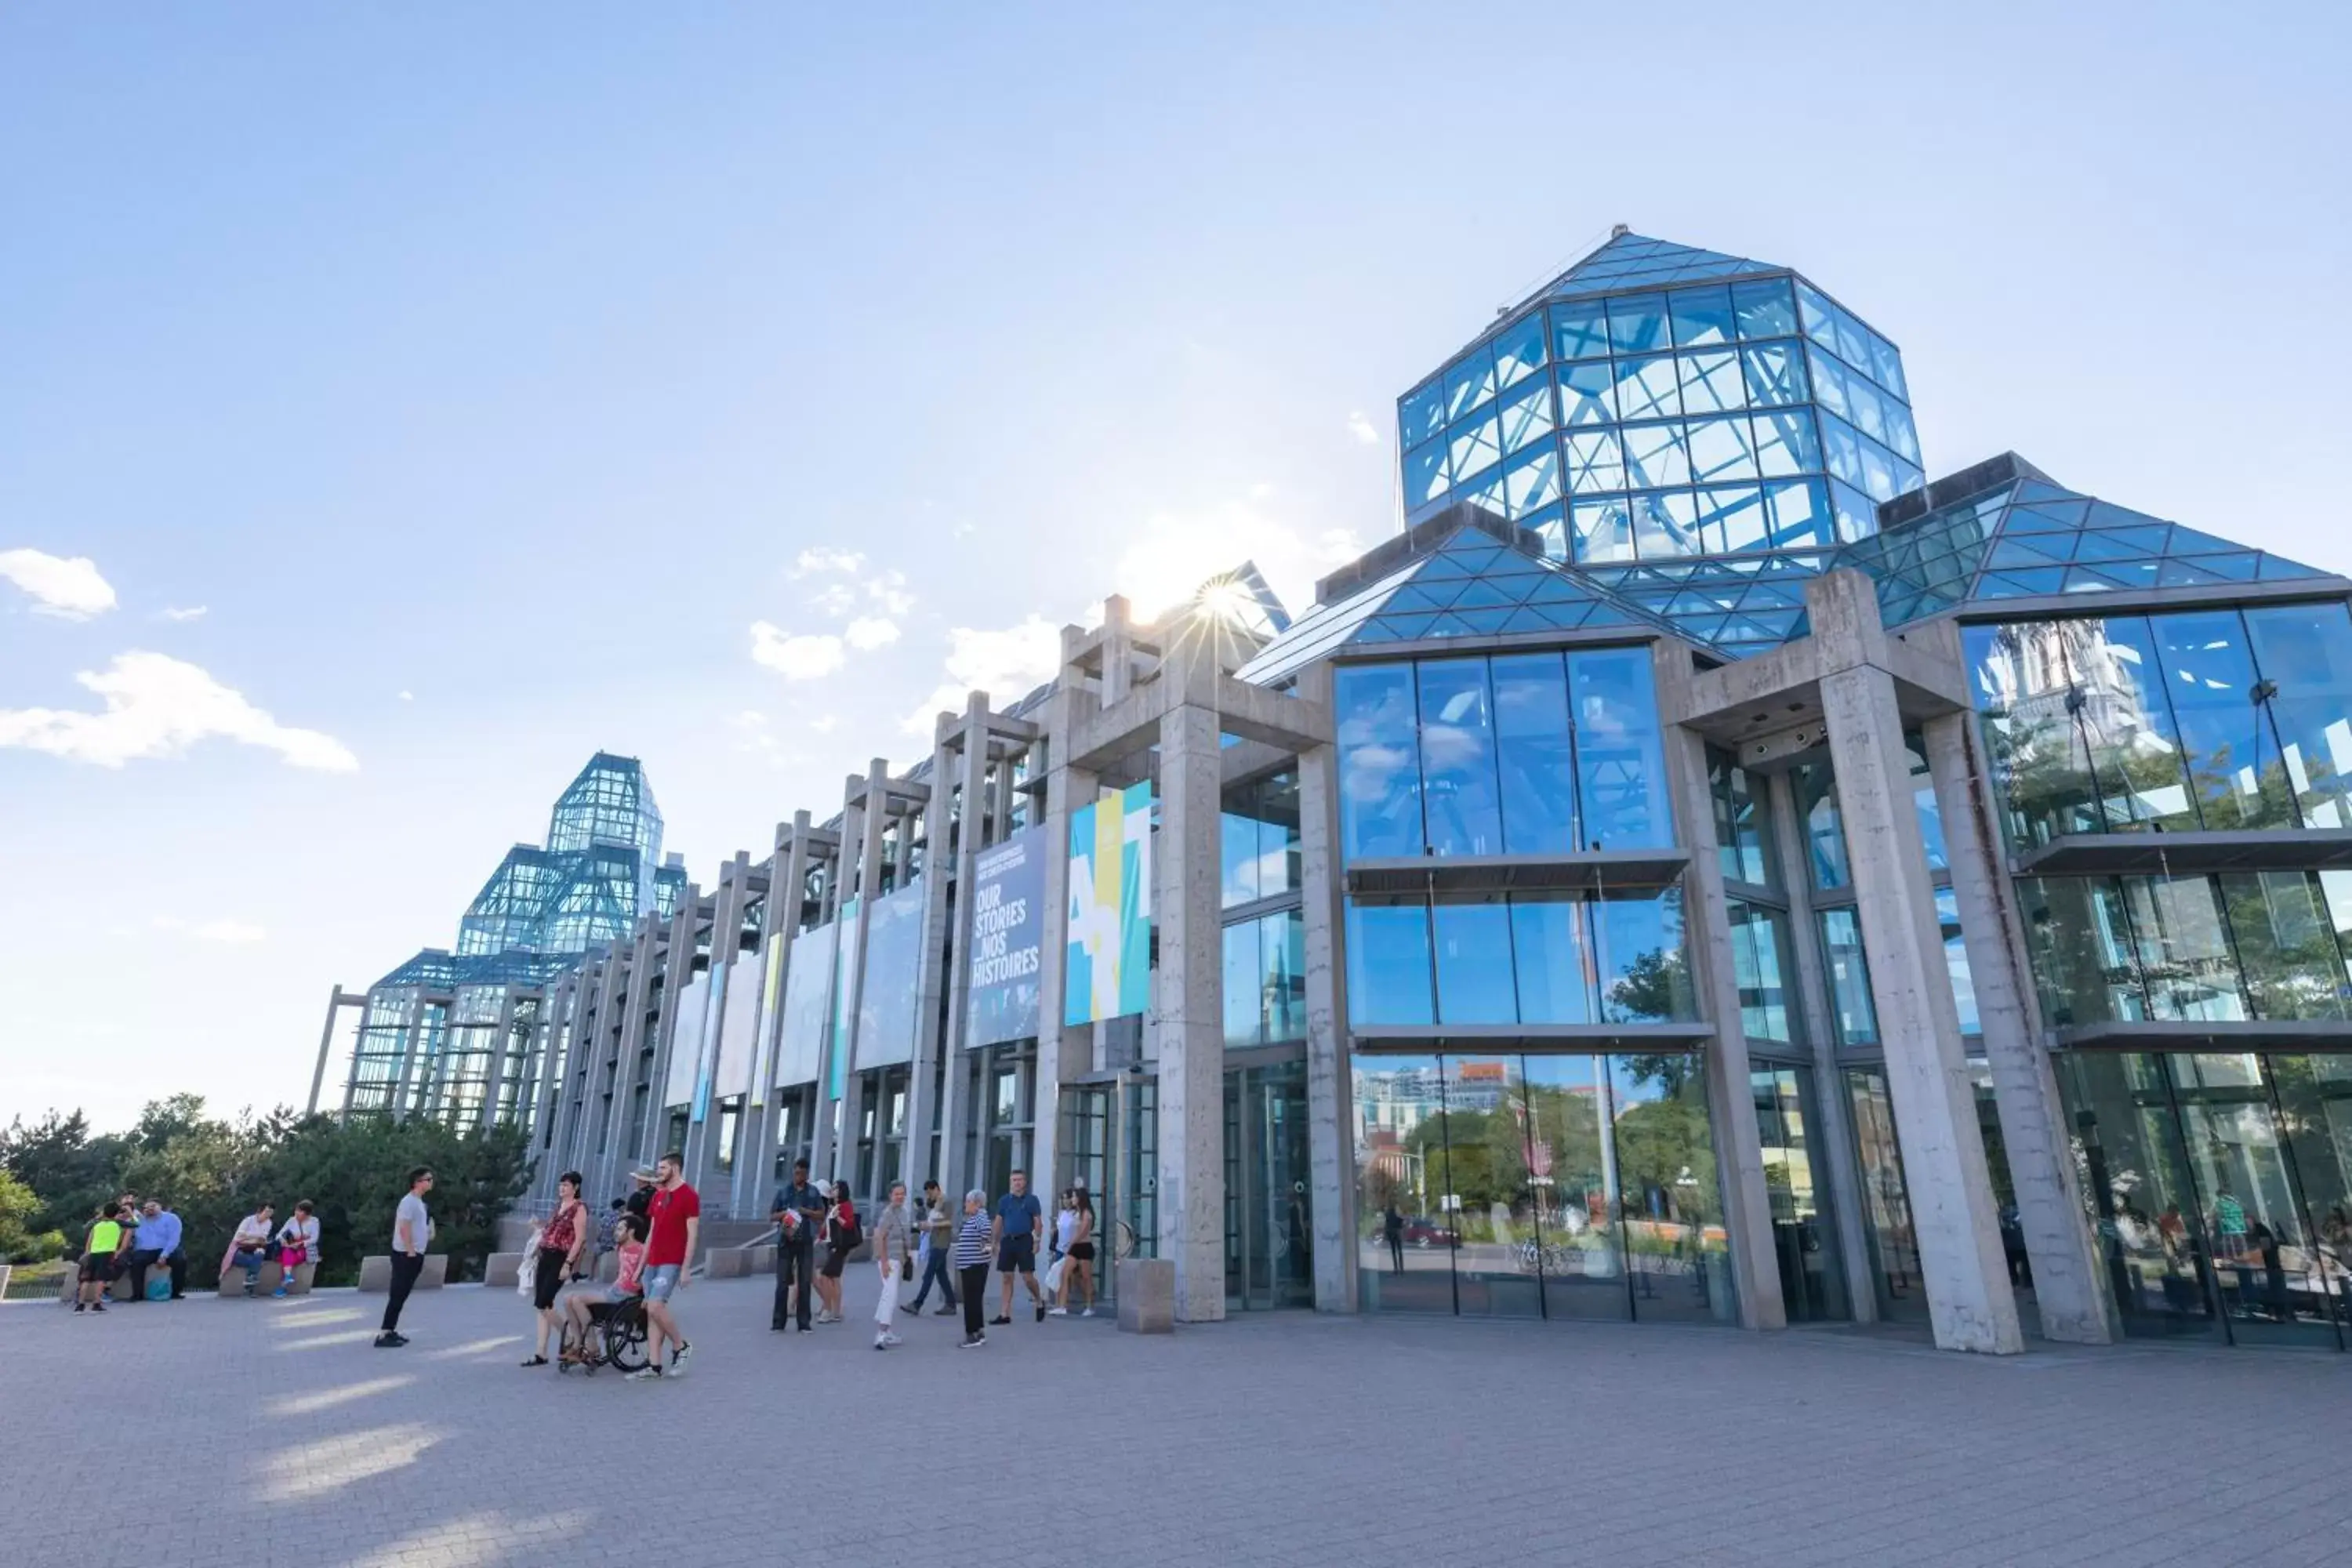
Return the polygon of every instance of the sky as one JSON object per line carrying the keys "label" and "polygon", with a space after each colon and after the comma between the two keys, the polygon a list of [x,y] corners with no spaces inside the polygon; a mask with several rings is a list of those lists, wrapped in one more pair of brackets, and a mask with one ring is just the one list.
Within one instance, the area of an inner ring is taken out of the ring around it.
{"label": "sky", "polygon": [[1008,5],[11,6],[0,26],[0,1120],[79,1106],[105,1128],[183,1089],[225,1111],[304,1100],[328,999],[454,937],[457,915],[509,844],[541,837],[551,801],[596,748],[640,757],[697,879],[801,808],[833,814],[846,774],[928,755],[932,713],[975,685],[1008,701],[1049,673],[1056,631],[1121,590],[1146,610],[1246,557],[1300,606],[1316,575],[1395,531],[1394,398],[1611,226],[1799,268],[1901,346],[1931,476],[2013,447],[2066,484],[2329,569],[2352,570],[2343,502],[2322,476],[2344,453],[2331,300],[2352,310],[2344,8],[2168,6]]}

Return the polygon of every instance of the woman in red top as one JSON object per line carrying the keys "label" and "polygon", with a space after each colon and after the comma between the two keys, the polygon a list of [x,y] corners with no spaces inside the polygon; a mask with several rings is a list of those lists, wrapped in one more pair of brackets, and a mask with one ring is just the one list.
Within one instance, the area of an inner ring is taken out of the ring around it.
{"label": "woman in red top", "polygon": [[824,1256],[820,1266],[817,1288],[823,1309],[818,1321],[843,1322],[842,1273],[848,1254],[859,1242],[856,1217],[845,1181],[834,1183],[824,1221]]}
{"label": "woman in red top", "polygon": [[542,1228],[534,1266],[533,1299],[538,1322],[536,1350],[521,1365],[528,1367],[548,1365],[547,1351],[551,1334],[560,1340],[560,1313],[556,1307],[556,1297],[566,1279],[578,1277],[589,1233],[585,1208],[579,1196],[583,1180],[578,1172],[567,1172],[559,1179],[559,1209]]}

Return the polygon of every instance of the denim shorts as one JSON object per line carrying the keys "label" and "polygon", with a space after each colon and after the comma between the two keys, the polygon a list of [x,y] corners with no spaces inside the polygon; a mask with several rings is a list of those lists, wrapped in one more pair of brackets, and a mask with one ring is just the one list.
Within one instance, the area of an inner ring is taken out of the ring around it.
{"label": "denim shorts", "polygon": [[642,1274],[643,1295],[647,1303],[667,1301],[677,1286],[681,1272],[681,1267],[674,1264],[656,1267],[647,1267]]}

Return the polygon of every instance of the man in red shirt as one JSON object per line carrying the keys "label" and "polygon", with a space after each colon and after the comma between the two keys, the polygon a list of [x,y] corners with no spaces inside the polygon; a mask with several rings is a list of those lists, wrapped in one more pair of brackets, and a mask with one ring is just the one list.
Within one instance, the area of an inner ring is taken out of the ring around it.
{"label": "man in red shirt", "polygon": [[688,1283],[689,1267],[699,1236],[699,1200],[696,1190],[682,1180],[682,1155],[673,1151],[663,1155],[656,1167],[657,1179],[647,1205],[649,1234],[643,1269],[643,1292],[650,1333],[649,1358],[646,1366],[629,1375],[634,1380],[650,1380],[663,1376],[662,1350],[665,1340],[675,1346],[667,1374],[683,1375],[692,1349],[677,1324],[669,1303],[672,1293]]}

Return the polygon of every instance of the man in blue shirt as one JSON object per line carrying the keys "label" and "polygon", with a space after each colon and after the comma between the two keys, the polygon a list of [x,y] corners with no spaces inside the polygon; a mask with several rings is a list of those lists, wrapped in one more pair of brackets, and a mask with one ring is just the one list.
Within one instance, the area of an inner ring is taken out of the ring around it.
{"label": "man in blue shirt", "polygon": [[991,1237],[997,1248],[996,1265],[1002,1284],[1001,1310],[992,1322],[998,1325],[1009,1324],[1015,1273],[1024,1282],[1033,1301],[1036,1321],[1043,1321],[1047,1310],[1034,1272],[1037,1239],[1043,1226],[1042,1207],[1035,1196],[1027,1192],[1026,1172],[1016,1170],[1010,1174],[1010,1191],[997,1202]]}
{"label": "man in blue shirt", "polygon": [[152,1197],[143,1205],[138,1219],[135,1238],[127,1262],[131,1301],[145,1300],[145,1279],[148,1268],[160,1261],[167,1264],[171,1274],[171,1300],[184,1300],[185,1260],[182,1246],[183,1229],[179,1216]]}
{"label": "man in blue shirt", "polygon": [[824,1195],[809,1181],[809,1163],[804,1160],[794,1162],[792,1181],[777,1191],[771,1215],[780,1226],[777,1247],[775,1295],[772,1311],[772,1332],[786,1330],[788,1315],[794,1317],[799,1332],[811,1332],[810,1297],[814,1289],[814,1247],[827,1205]]}

